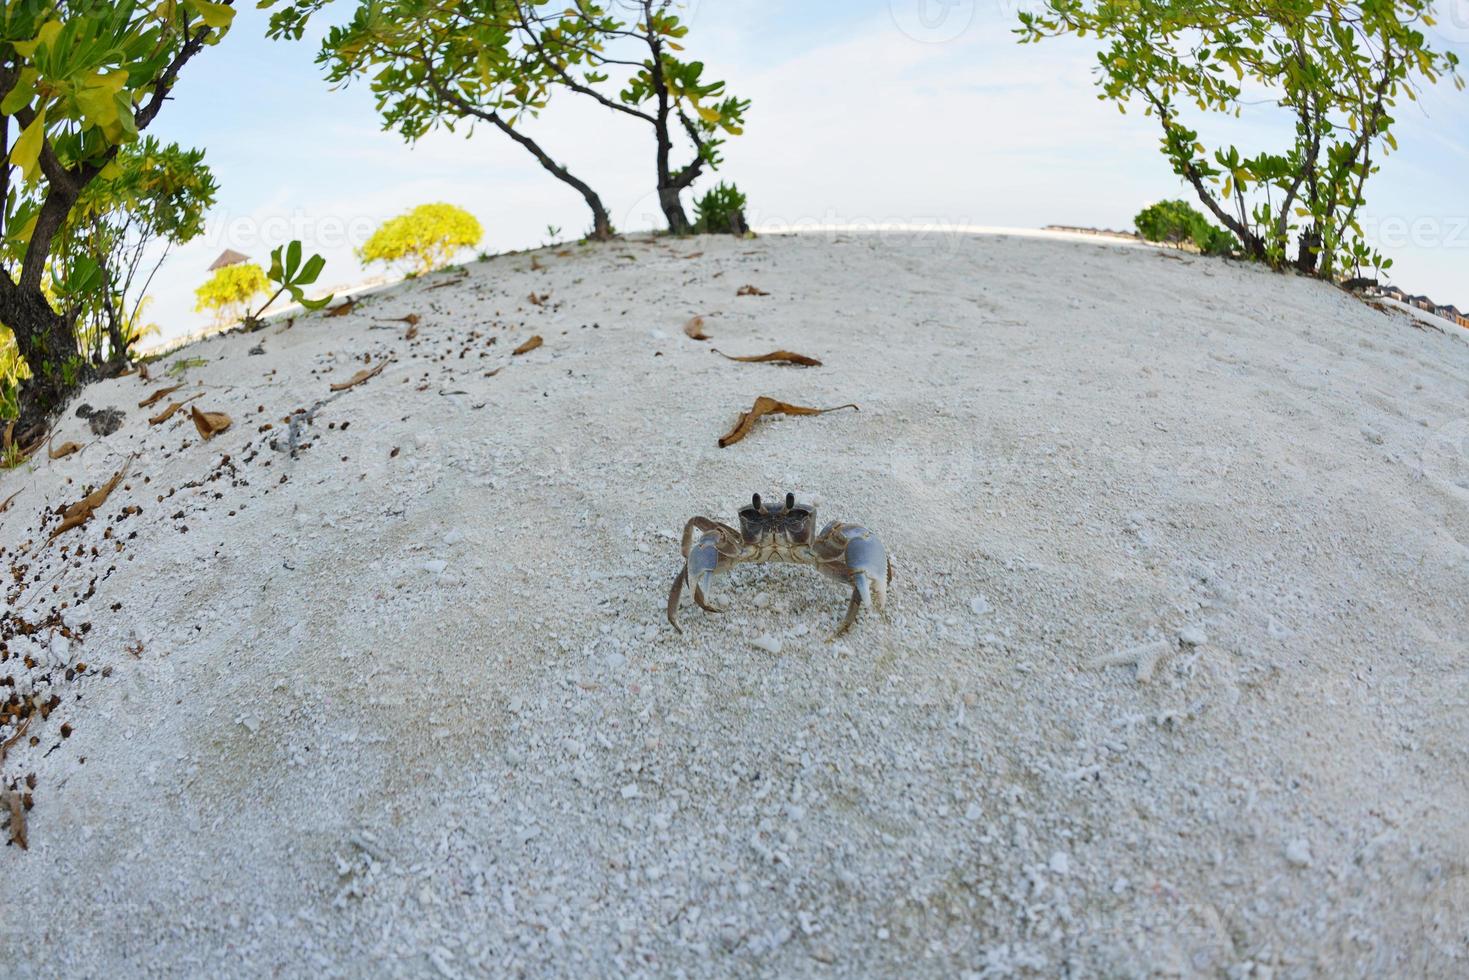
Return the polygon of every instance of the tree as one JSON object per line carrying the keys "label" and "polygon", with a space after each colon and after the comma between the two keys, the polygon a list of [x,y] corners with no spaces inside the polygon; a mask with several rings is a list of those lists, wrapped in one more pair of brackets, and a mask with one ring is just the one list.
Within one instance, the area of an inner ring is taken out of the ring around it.
{"label": "tree", "polygon": [[[75,347],[73,294],[93,288],[101,273],[94,258],[75,255],[67,268],[53,265],[53,249],[83,194],[157,116],[185,65],[205,47],[221,40],[235,13],[228,4],[201,0],[128,0],[107,4],[78,0],[13,0],[0,17],[0,147],[6,158],[0,169],[0,222],[0,322],[9,327],[33,377],[20,383],[21,438],[38,429],[81,380],[87,366]],[[48,272],[63,309],[59,311],[47,299],[43,282]]]}
{"label": "tree", "polygon": [[[562,0],[363,0],[349,25],[329,32],[318,57],[335,81],[369,73],[386,123],[413,139],[431,127],[465,119],[489,122],[531,151],[547,170],[582,193],[594,215],[594,233],[611,232],[599,198],[515,127],[520,118],[540,112],[557,89],[574,92],[651,127],[655,142],[656,190],[670,230],[681,234],[691,230],[680,196],[706,170],[718,169],[724,136],[740,134],[749,102],[725,94],[725,82],[703,79],[704,63],[677,58],[688,30],[673,12],[675,0]],[[271,36],[299,39],[312,15],[331,0],[261,0],[263,6],[277,7],[271,18]],[[673,157],[681,142],[693,151],[687,163],[676,165]]]}
{"label": "tree", "polygon": [[[718,170],[724,135],[741,135],[749,101],[726,94],[724,81],[705,81],[703,62],[678,59],[688,29],[673,12],[675,0],[624,0],[619,6],[635,15],[631,24],[610,12],[612,6],[578,0],[563,5],[543,0],[515,4],[526,45],[561,86],[593,99],[610,110],[638,119],[652,128],[655,139],[656,186],[660,207],[672,233],[685,234],[692,230],[680,197],[706,169]],[[686,164],[676,165],[672,161],[680,131],[694,152]],[[615,72],[623,85],[613,96],[604,89]]]}
{"label": "tree", "polygon": [[[1431,0],[1387,0],[1383,2],[1318,0],[1047,0],[1039,13],[1021,13],[1020,39],[1031,42],[1067,33],[1094,34],[1104,41],[1095,73],[1103,96],[1124,108],[1137,103],[1160,123],[1163,153],[1213,216],[1238,238],[1247,257],[1326,278],[1392,264],[1365,244],[1358,217],[1367,180],[1396,144],[1392,131],[1394,107],[1401,98],[1414,99],[1420,85],[1451,75],[1462,88],[1454,53],[1431,50],[1419,26],[1431,23]],[[1281,110],[1294,135],[1287,148],[1250,155],[1231,145],[1207,151],[1185,113],[1239,115],[1263,101]]]}
{"label": "tree", "polygon": [[478,244],[483,235],[479,222],[472,214],[456,206],[444,203],[433,203],[418,206],[406,213],[390,219],[379,227],[358,252],[363,261],[392,263],[407,260],[413,274],[420,275],[441,267],[461,249]]}
{"label": "tree", "polygon": [[125,363],[130,345],[139,335],[137,323],[149,284],[172,247],[188,242],[203,233],[205,212],[213,205],[217,186],[200,150],[184,150],[174,143],[164,146],[150,136],[121,150],[111,166],[84,190],[59,238],[52,265],[65,268],[89,257],[101,271],[96,284],[90,292],[74,296],[77,334],[81,353],[97,368],[107,363],[118,368]]}
{"label": "tree", "polygon": [[[547,172],[580,193],[592,215],[591,237],[604,240],[613,234],[611,218],[599,195],[525,132],[524,122],[545,107],[554,77],[547,65],[530,56],[520,42],[517,3],[499,0],[362,0],[349,21],[326,32],[316,59],[325,68],[327,80],[336,86],[367,77],[385,128],[395,130],[412,142],[439,126],[451,131],[466,123],[487,123],[527,150]],[[300,38],[310,16],[326,0],[299,0],[273,13],[270,31],[273,37]]]}
{"label": "tree", "polygon": [[196,289],[196,312],[213,312],[217,323],[221,324],[242,321],[249,315],[253,300],[269,291],[270,283],[263,268],[256,263],[240,262],[218,268],[207,281]]}

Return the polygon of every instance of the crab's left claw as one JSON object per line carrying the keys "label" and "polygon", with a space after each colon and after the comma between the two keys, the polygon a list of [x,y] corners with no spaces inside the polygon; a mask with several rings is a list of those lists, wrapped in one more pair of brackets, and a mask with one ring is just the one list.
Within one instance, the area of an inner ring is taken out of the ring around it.
{"label": "crab's left claw", "polygon": [[892,577],[892,566],[882,542],[872,531],[858,525],[833,522],[823,532],[815,545],[822,570],[829,575],[849,582],[853,588],[845,618],[829,639],[833,640],[844,634],[855,621],[861,608],[871,608],[881,611],[885,606],[887,587]]}

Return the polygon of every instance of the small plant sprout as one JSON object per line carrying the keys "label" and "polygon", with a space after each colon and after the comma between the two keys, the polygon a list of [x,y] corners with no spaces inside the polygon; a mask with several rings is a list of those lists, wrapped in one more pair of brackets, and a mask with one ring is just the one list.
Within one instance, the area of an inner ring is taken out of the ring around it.
{"label": "small plant sprout", "polygon": [[308,311],[315,311],[324,308],[333,298],[332,293],[317,299],[309,299],[304,292],[304,287],[314,284],[326,262],[320,254],[313,254],[302,264],[302,242],[293,239],[288,245],[278,247],[271,252],[271,266],[268,275],[270,281],[277,286],[276,290],[260,308],[246,318],[246,326],[253,328],[258,324],[258,317],[283,293],[288,293],[294,301]]}

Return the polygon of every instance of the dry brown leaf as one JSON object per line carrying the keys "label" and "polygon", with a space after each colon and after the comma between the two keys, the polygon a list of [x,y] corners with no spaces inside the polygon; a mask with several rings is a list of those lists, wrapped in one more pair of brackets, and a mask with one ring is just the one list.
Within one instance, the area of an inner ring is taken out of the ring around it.
{"label": "dry brown leaf", "polygon": [[145,382],[151,380],[147,363],[141,361],[138,365],[138,372],[140,379]]}
{"label": "dry brown leaf", "polygon": [[15,499],[19,496],[22,491],[18,490],[17,491],[0,503],[0,513],[6,513]]}
{"label": "dry brown leaf", "polygon": [[687,321],[683,327],[683,332],[692,339],[703,341],[711,339],[703,330],[704,320],[702,316],[696,315]]}
{"label": "dry brown leaf", "polygon": [[685,259],[692,260],[700,257],[705,253],[702,251],[697,251],[684,256],[682,257]]}
{"label": "dry brown leaf", "polygon": [[385,318],[383,322],[403,322],[409,325],[410,327],[415,326],[420,322],[421,318],[418,314],[411,313],[402,317],[390,318]]}
{"label": "dry brown leaf", "polygon": [[48,455],[52,460],[61,459],[80,451],[82,447],[78,444],[74,442],[67,442],[58,447],[48,444]]}
{"label": "dry brown leaf", "polygon": [[768,292],[750,284],[746,284],[737,290],[737,296],[769,296]]}
{"label": "dry brown leaf", "polygon": [[335,307],[328,308],[323,315],[325,317],[339,317],[350,313],[358,304],[358,300],[354,299],[348,299]]}
{"label": "dry brown leaf", "polygon": [[410,324],[405,331],[403,340],[410,341],[417,338],[419,331],[416,323],[414,324]]}
{"label": "dry brown leaf", "polygon": [[543,268],[537,256],[533,255],[532,254],[530,268],[534,271],[538,271]]}
{"label": "dry brown leaf", "polygon": [[366,381],[380,373],[386,367],[389,362],[385,360],[370,369],[362,369],[345,382],[330,385],[330,390],[335,392],[349,389]]}
{"label": "dry brown leaf", "polygon": [[559,257],[568,257],[572,255],[572,250],[568,249],[564,249],[556,252],[555,254]]}
{"label": "dry brown leaf", "polygon": [[9,751],[15,744],[21,740],[29,726],[34,715],[33,713],[21,721],[10,738],[0,743],[0,763],[3,763]]}
{"label": "dry brown leaf", "polygon": [[179,390],[185,386],[182,384],[156,390],[147,398],[138,403],[138,408],[144,408],[152,406],[174,392]]}
{"label": "dry brown leaf", "polygon": [[733,428],[718,440],[719,448],[725,448],[743,439],[752,429],[756,421],[761,417],[772,414],[803,415],[816,415],[848,408],[859,411],[857,404],[848,404],[824,409],[805,407],[779,401],[764,395],[758,397],[749,411],[743,414]]}
{"label": "dry brown leaf", "polygon": [[785,363],[811,367],[818,367],[823,364],[820,360],[794,352],[779,350],[760,355],[738,356],[729,355],[717,349],[710,348],[712,352],[733,361],[752,363]]}
{"label": "dry brown leaf", "polygon": [[232,420],[228,414],[216,412],[202,412],[194,405],[191,409],[191,415],[197,430],[202,438],[208,440],[225,431],[232,425]]}
{"label": "dry brown leaf", "polygon": [[67,507],[63,514],[63,520],[49,537],[53,539],[66,531],[86,523],[93,515],[95,509],[104,503],[124,477],[132,461],[131,455],[108,482],[95,490],[80,501]]}
{"label": "dry brown leaf", "polygon": [[533,305],[538,306],[542,306],[550,297],[552,293],[548,292],[539,295],[535,292],[531,292],[528,297],[528,301]]}
{"label": "dry brown leaf", "polygon": [[151,426],[160,424],[170,418],[185,405],[198,398],[202,397],[202,392],[178,402],[172,402],[159,414],[148,419],[148,424]]}
{"label": "dry brown leaf", "polygon": [[25,814],[22,794],[16,790],[5,793],[5,800],[10,814],[9,825],[10,839],[23,850],[28,850],[28,840]]}
{"label": "dry brown leaf", "polygon": [[534,335],[512,351],[512,355],[522,355],[542,346],[543,340],[540,335]]}
{"label": "dry brown leaf", "polygon": [[2,437],[0,437],[0,451],[8,452],[12,446],[14,430],[16,424],[16,420],[11,420],[6,426]]}

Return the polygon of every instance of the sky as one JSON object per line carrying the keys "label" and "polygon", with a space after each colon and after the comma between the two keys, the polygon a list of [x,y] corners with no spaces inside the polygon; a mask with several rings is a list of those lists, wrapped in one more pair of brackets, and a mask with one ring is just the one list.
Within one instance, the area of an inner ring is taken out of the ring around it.
{"label": "sky", "polygon": [[[1090,43],[1069,37],[1021,47],[1014,39],[1018,0],[691,0],[685,12],[687,55],[752,103],[744,135],[730,140],[717,179],[733,180],[749,198],[748,214],[755,227],[888,224],[1033,227],[1059,224],[1127,229],[1142,206],[1168,197],[1191,197],[1159,152],[1156,121],[1097,99]],[[412,146],[381,126],[364,83],[332,91],[315,62],[316,43],[265,40],[266,14],[242,2],[231,33],[191,62],[150,133],[203,149],[221,187],[205,236],[172,252],[152,285],[149,315],[172,338],[207,326],[192,295],[220,250],[231,247],[267,265],[270,248],[295,237],[328,260],[320,285],[345,288],[383,270],[364,270],[353,253],[379,223],[420,203],[445,200],[474,212],[486,230],[483,250],[495,252],[577,237],[589,223],[580,197],[544,172],[527,153],[493,130],[432,133]],[[1364,228],[1395,263],[1391,279],[1404,288],[1469,308],[1469,94],[1442,84],[1400,108],[1396,133],[1400,148],[1371,181]],[[660,227],[654,195],[653,146],[649,128],[566,94],[524,128],[598,190],[621,231]],[[1469,0],[1447,0],[1432,40],[1469,60]],[[1218,131],[1243,147],[1275,135],[1268,107]],[[328,16],[346,17],[352,0],[339,0]]]}

